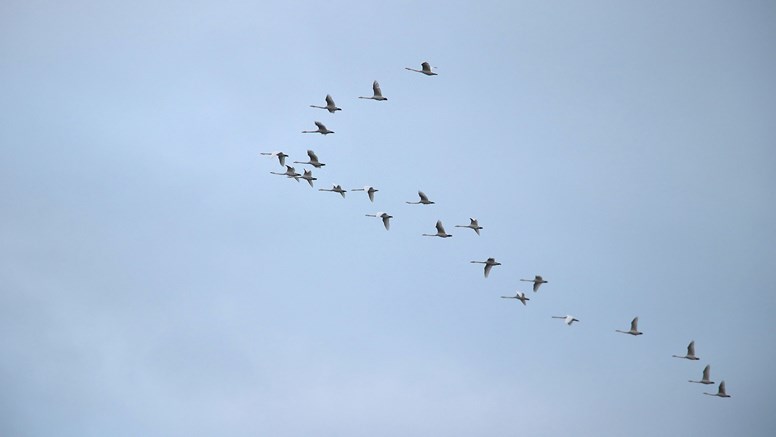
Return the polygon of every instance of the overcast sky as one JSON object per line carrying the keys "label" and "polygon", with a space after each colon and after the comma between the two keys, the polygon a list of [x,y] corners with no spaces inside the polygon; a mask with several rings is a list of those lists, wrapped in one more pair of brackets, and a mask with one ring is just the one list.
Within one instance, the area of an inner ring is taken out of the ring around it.
{"label": "overcast sky", "polygon": [[[7,0],[0,3],[0,432],[4,436],[377,436],[658,435],[771,436],[776,432],[774,358],[776,292],[776,6],[770,1],[486,1],[482,2],[68,1]],[[306,161],[311,148],[327,166],[314,170],[315,186],[271,174],[285,169],[259,152],[285,151],[292,161]],[[729,400],[702,395],[718,387],[692,384],[709,363],[713,382],[726,381]],[[317,191],[332,185],[378,187],[374,204],[362,193],[337,194]],[[377,79],[388,102],[361,100]],[[433,78],[405,70],[424,61],[438,67]],[[390,231],[366,215],[379,210],[394,215]],[[535,294],[522,279],[538,274],[549,281]],[[342,111],[332,114],[316,108],[330,93]],[[473,260],[499,260],[487,280]],[[440,219],[453,238],[427,238]],[[693,339],[700,361],[678,360]],[[301,134],[319,120],[335,134]],[[621,335],[637,315],[643,336]],[[423,189],[435,205],[408,205]],[[483,235],[458,227],[478,217]],[[529,305],[499,297],[526,291]],[[581,320],[570,327],[550,316],[568,314]]]}

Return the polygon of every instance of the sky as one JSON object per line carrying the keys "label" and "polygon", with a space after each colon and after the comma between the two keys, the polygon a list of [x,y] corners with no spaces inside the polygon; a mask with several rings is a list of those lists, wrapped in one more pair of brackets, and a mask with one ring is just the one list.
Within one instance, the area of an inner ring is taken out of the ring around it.
{"label": "sky", "polygon": [[[767,1],[524,1],[442,2],[40,1],[6,0],[0,4],[0,427],[3,436],[289,436],[654,435],[771,436],[776,430],[772,408],[776,297],[776,55],[776,5]],[[314,170],[315,187],[270,173],[285,169],[260,152],[285,151],[292,161],[306,161],[311,148],[327,166]],[[712,381],[726,381],[729,399],[704,396],[718,387],[691,384],[710,363]],[[379,189],[372,204],[364,193],[320,193],[337,182],[347,189],[371,185]],[[438,68],[433,78],[406,70],[425,61]],[[328,93],[343,110],[333,114],[316,108]],[[378,79],[388,101],[363,100]],[[548,280],[536,294],[521,280],[538,274]],[[390,232],[368,215],[380,211],[393,215]],[[636,315],[643,336],[618,335]],[[487,279],[472,260],[499,260]],[[519,290],[532,299],[525,305],[499,297]],[[321,120],[334,135],[301,134]],[[693,339],[700,361],[678,360]],[[453,238],[428,238],[439,219]],[[570,327],[551,317],[568,313],[581,320]],[[478,217],[482,235],[458,227]],[[422,189],[436,204],[411,205]]]}

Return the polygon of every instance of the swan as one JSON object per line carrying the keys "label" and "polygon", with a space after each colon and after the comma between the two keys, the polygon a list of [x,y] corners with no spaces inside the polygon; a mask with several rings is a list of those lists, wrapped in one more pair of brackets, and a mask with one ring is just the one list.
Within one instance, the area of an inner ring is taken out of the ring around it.
{"label": "swan", "polygon": [[418,196],[419,194],[420,200],[417,202],[411,202],[407,201],[404,203],[411,204],[421,204],[425,205],[434,204],[435,202],[429,200],[427,196],[422,191],[418,191]]}
{"label": "swan", "polygon": [[345,194],[347,190],[345,190],[338,184],[333,184],[333,185],[332,189],[319,189],[319,191],[324,191],[335,192],[341,194],[342,197],[345,198]]}
{"label": "swan", "polygon": [[497,266],[502,264],[498,262],[493,257],[489,258],[485,261],[470,261],[470,263],[478,263],[485,264],[484,271],[484,277],[487,278],[493,266]]}
{"label": "swan", "polygon": [[644,334],[643,333],[638,331],[637,324],[638,326],[638,316],[631,321],[631,327],[629,331],[626,331],[616,330],[616,332],[633,335],[635,336],[640,335]]}
{"label": "swan", "polygon": [[370,217],[374,217],[381,218],[383,222],[384,226],[386,230],[389,230],[390,226],[390,224],[389,219],[394,217],[384,212],[378,212],[374,214],[366,214],[366,216]]}
{"label": "swan", "polygon": [[688,382],[697,383],[708,385],[710,384],[714,384],[714,382],[710,380],[710,365],[707,365],[703,370],[702,379],[699,381],[688,380]]}
{"label": "swan", "polygon": [[695,348],[694,341],[692,341],[688,344],[687,349],[687,354],[684,356],[672,355],[672,357],[680,358],[684,359],[693,360],[699,360],[699,359],[695,354]]}
{"label": "swan", "polygon": [[301,175],[295,171],[295,168],[290,166],[286,165],[287,170],[283,173],[274,172],[270,172],[271,174],[288,176],[286,177],[291,178],[297,179],[297,183],[298,182]]}
{"label": "swan", "polygon": [[353,189],[350,191],[365,191],[367,194],[371,202],[375,201],[374,200],[374,193],[378,191],[380,191],[379,190],[371,186],[366,186],[362,188]]}
{"label": "swan", "polygon": [[260,152],[261,155],[266,155],[270,157],[270,158],[275,157],[277,157],[279,161],[281,166],[285,166],[285,158],[290,156],[281,151],[274,151],[272,152]]}
{"label": "swan", "polygon": [[721,381],[719,385],[718,386],[718,391],[716,394],[704,392],[705,395],[715,396],[725,398],[727,398],[732,397],[726,393],[725,382],[726,381]]}
{"label": "swan", "polygon": [[534,282],[533,283],[533,292],[537,292],[542,283],[546,283],[549,281],[543,280],[543,279],[541,275],[535,275],[535,279],[520,279],[520,281]]}
{"label": "swan", "polygon": [[526,306],[526,301],[531,300],[525,296],[525,293],[518,291],[515,296],[501,296],[501,298],[514,299],[520,300],[524,306],[525,304]]}
{"label": "swan", "polygon": [[408,67],[405,67],[406,70],[408,70],[421,73],[426,75],[429,76],[437,75],[438,74],[432,71],[433,67],[432,68],[428,62],[424,62],[421,64],[422,70],[413,69]]}
{"label": "swan", "polygon": [[310,105],[309,106],[313,108],[325,109],[329,111],[330,113],[334,113],[341,110],[341,108],[337,107],[334,102],[331,96],[327,94],[325,98],[327,104],[326,106],[322,106]]}
{"label": "swan", "polygon": [[302,133],[320,133],[324,135],[330,134],[331,133],[335,133],[335,132],[328,129],[326,127],[324,124],[318,121],[313,122],[315,123],[315,124],[318,128],[317,130],[311,131],[302,131]]}
{"label": "swan", "polygon": [[311,165],[316,168],[322,168],[320,167],[327,165],[323,163],[320,163],[317,156],[314,152],[314,151],[308,149],[307,152],[308,158],[309,156],[309,161],[307,162],[294,161],[293,163],[307,164]]}
{"label": "swan", "polygon": [[455,227],[460,227],[473,229],[476,233],[478,235],[480,235],[480,230],[484,228],[480,227],[476,218],[470,218],[470,224],[468,225],[455,225]]}
{"label": "swan", "polygon": [[570,315],[565,315],[567,316],[552,316],[552,318],[563,319],[564,319],[564,323],[565,323],[569,326],[571,326],[573,322],[579,322],[580,320]]}
{"label": "swan", "polygon": [[313,177],[312,172],[313,171],[308,170],[304,170],[304,174],[299,178],[306,180],[312,188],[313,186],[313,181],[317,180],[317,178]]}
{"label": "swan", "polygon": [[358,97],[361,99],[370,99],[380,101],[385,101],[388,99],[384,97],[383,98],[381,91],[379,83],[375,80],[372,87],[373,89],[373,96],[371,97]]}
{"label": "swan", "polygon": [[452,235],[446,233],[442,224],[441,220],[438,220],[435,225],[437,230],[437,234],[421,234],[424,236],[429,236],[434,237],[434,236],[443,238],[452,237]]}

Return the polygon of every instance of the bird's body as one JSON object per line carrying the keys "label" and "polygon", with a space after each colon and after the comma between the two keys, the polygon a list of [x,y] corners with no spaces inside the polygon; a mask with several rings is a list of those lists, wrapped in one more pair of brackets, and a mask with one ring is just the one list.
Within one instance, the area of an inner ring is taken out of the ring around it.
{"label": "bird's body", "polygon": [[389,219],[394,217],[384,212],[378,212],[374,214],[366,214],[366,216],[370,217],[374,217],[381,218],[383,222],[384,226],[386,230],[389,230],[390,226],[390,224]]}
{"label": "bird's body", "polygon": [[672,355],[672,357],[685,359],[692,360],[699,360],[699,359],[695,354],[695,350],[694,341],[692,341],[688,344],[687,349],[687,354],[684,356]]}
{"label": "bird's body", "polygon": [[718,388],[718,392],[716,393],[717,394],[704,392],[705,395],[714,396],[725,398],[727,398],[732,397],[726,393],[725,381],[721,381],[719,384]]}
{"label": "bird's body", "polygon": [[373,96],[369,97],[358,97],[361,99],[370,99],[380,101],[385,101],[388,99],[384,97],[383,97],[379,83],[375,80],[373,83]]}
{"label": "bird's body", "polygon": [[333,187],[330,189],[319,189],[319,191],[326,191],[339,193],[343,198],[345,198],[345,194],[347,190],[345,190],[338,184],[333,184]]}
{"label": "bird's body", "polygon": [[631,325],[631,327],[629,331],[616,330],[616,332],[633,335],[635,336],[640,335],[644,334],[643,333],[638,331],[638,317],[636,317],[632,320]]}
{"label": "bird's body", "polygon": [[334,102],[332,97],[331,96],[327,94],[325,99],[327,104],[326,106],[322,106],[310,105],[310,107],[328,110],[330,113],[334,113],[341,110],[341,108],[337,107]]}
{"label": "bird's body", "polygon": [[291,178],[293,178],[297,180],[298,183],[299,179],[302,175],[301,175],[295,171],[295,168],[287,165],[286,166],[287,169],[286,172],[281,173],[275,172],[270,172],[271,174],[288,176],[286,177]]}
{"label": "bird's body", "polygon": [[470,261],[470,263],[478,263],[485,264],[484,269],[484,277],[487,278],[493,266],[497,266],[502,264],[498,262],[493,257],[489,258],[485,261]]}
{"label": "bird's body", "polygon": [[473,229],[476,233],[478,235],[480,235],[480,230],[484,228],[480,227],[476,218],[470,218],[470,224],[468,225],[455,225],[455,227],[460,227]]}
{"label": "bird's body", "polygon": [[265,155],[271,157],[269,158],[276,157],[277,157],[281,166],[285,166],[285,159],[290,155],[288,155],[281,151],[275,151],[271,152],[260,152],[261,155]]}
{"label": "bird's body", "polygon": [[526,301],[531,300],[525,296],[525,293],[518,291],[515,296],[501,296],[501,298],[514,299],[520,300],[524,306],[525,304],[526,306]]}
{"label": "bird's body", "polygon": [[419,70],[408,67],[405,67],[406,70],[422,73],[423,74],[429,76],[437,75],[437,73],[433,72],[432,68],[433,69],[428,62],[424,62],[421,64],[422,70]]}
{"label": "bird's body", "polygon": [[421,204],[425,205],[434,204],[435,202],[429,200],[425,193],[421,191],[418,191],[418,196],[419,194],[420,200],[417,202],[411,202],[407,201],[404,203],[411,204]]}
{"label": "bird's body", "polygon": [[313,186],[313,181],[317,180],[317,178],[313,177],[312,172],[313,171],[308,170],[304,170],[304,174],[299,178],[306,180],[312,188]]}
{"label": "bird's body", "polygon": [[533,292],[537,292],[542,283],[546,283],[549,281],[543,280],[543,279],[541,275],[536,275],[534,279],[520,279],[520,281],[533,282]]}
{"label": "bird's body", "polygon": [[446,233],[442,224],[441,220],[438,220],[435,225],[437,230],[437,234],[421,234],[424,236],[439,237],[443,238],[452,237],[452,235]]}
{"label": "bird's body", "polygon": [[580,320],[570,315],[565,315],[567,316],[552,316],[552,318],[563,319],[565,323],[569,326],[571,326],[573,322],[579,322]]}
{"label": "bird's body", "polygon": [[318,128],[317,130],[311,131],[302,131],[302,133],[319,133],[325,135],[332,133],[336,133],[335,132],[330,130],[322,123],[318,121],[313,122],[315,123],[315,124]]}
{"label": "bird's body", "polygon": [[353,189],[350,191],[365,191],[367,194],[371,202],[375,201],[374,200],[374,193],[378,191],[380,191],[379,190],[371,186],[366,186],[362,188]]}
{"label": "bird's body", "polygon": [[306,164],[311,165],[316,168],[321,168],[321,167],[326,165],[326,164],[319,162],[317,155],[315,154],[313,150],[308,149],[307,152],[308,158],[309,156],[309,161],[307,162],[294,161],[293,163],[295,163]]}
{"label": "bird's body", "polygon": [[688,382],[704,384],[707,385],[714,384],[714,382],[710,380],[710,365],[708,365],[703,369],[702,379],[698,381],[688,380]]}

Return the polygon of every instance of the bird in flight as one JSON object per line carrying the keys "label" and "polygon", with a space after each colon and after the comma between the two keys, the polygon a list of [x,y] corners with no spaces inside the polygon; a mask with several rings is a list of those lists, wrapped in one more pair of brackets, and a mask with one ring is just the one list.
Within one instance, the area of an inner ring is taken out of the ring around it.
{"label": "bird in flight", "polygon": [[716,394],[704,392],[705,395],[714,396],[725,398],[727,398],[732,397],[726,393],[725,382],[726,381],[721,381],[718,387],[718,391]]}
{"label": "bird in flight", "polygon": [[561,319],[563,319],[565,323],[569,326],[571,326],[573,322],[579,322],[580,320],[570,315],[565,315],[567,316],[552,316],[552,318]]}
{"label": "bird in flight", "polygon": [[694,341],[692,341],[688,344],[687,349],[687,354],[684,356],[672,355],[672,357],[680,358],[684,359],[693,360],[699,360],[699,359],[695,354],[695,345]]}
{"label": "bird in flight", "polygon": [[643,333],[638,331],[638,316],[631,321],[631,327],[629,331],[616,330],[616,332],[633,335],[633,336],[642,335]]}
{"label": "bird in flight", "polygon": [[324,124],[318,121],[314,121],[315,125],[319,128],[317,130],[311,131],[302,131],[302,133],[319,133],[325,135],[332,133],[336,133],[335,132],[328,129],[326,127]]}
{"label": "bird in flight", "polygon": [[426,75],[429,76],[437,75],[438,74],[432,71],[434,67],[431,67],[429,63],[428,62],[424,62],[421,64],[422,70],[419,70],[408,67],[405,67],[406,70],[408,70],[421,73]]}
{"label": "bird in flight", "polygon": [[327,94],[325,100],[327,104],[326,106],[322,106],[310,105],[310,107],[328,110],[330,113],[334,113],[341,110],[341,108],[337,107],[334,102],[332,97],[331,96]]}
{"label": "bird in flight", "polygon": [[374,214],[366,214],[366,216],[370,217],[374,217],[381,218],[383,222],[384,226],[386,230],[389,230],[390,226],[390,224],[389,219],[394,217],[384,212],[378,212]]}
{"label": "bird in flight", "polygon": [[315,154],[313,150],[308,149],[307,152],[308,158],[309,156],[309,161],[307,162],[294,161],[293,163],[307,164],[311,165],[316,168],[321,168],[321,167],[326,165],[326,164],[319,162],[317,155]]}
{"label": "bird in flight", "polygon": [[441,220],[438,220],[435,225],[437,230],[437,234],[421,234],[424,236],[447,238],[448,237],[452,237],[452,235],[446,233],[442,224]]}
{"label": "bird in flight", "polygon": [[698,381],[688,380],[688,382],[697,383],[708,385],[710,384],[714,384],[714,382],[710,380],[710,365],[708,365],[703,369],[702,378],[702,379]]}
{"label": "bird in flight", "polygon": [[369,97],[358,97],[361,99],[370,99],[380,101],[385,101],[388,99],[385,97],[383,97],[379,83],[375,80],[372,87],[373,89],[373,96]]}
{"label": "bird in flight", "polygon": [[404,203],[411,204],[421,204],[425,205],[434,204],[435,202],[429,200],[425,193],[421,191],[418,191],[418,196],[419,194],[420,200],[417,202],[411,202],[407,201]]}
{"label": "bird in flight", "polygon": [[295,171],[295,168],[287,165],[286,166],[287,169],[286,172],[281,173],[275,172],[270,172],[271,174],[288,176],[287,177],[289,178],[293,178],[297,180],[297,182],[298,182],[301,175]]}
{"label": "bird in flight", "polygon": [[365,191],[372,202],[374,201],[374,193],[378,191],[380,191],[379,190],[371,186],[366,186],[362,188],[353,189],[350,191]]}
{"label": "bird in flight", "polygon": [[299,178],[306,180],[309,184],[312,188],[313,186],[313,181],[317,180],[317,178],[313,177],[312,171],[308,170],[304,170],[304,174]]}
{"label": "bird in flight", "polygon": [[476,218],[470,218],[470,224],[468,225],[455,225],[455,227],[460,227],[473,229],[476,233],[478,235],[480,235],[480,230],[484,228],[480,227]]}
{"label": "bird in flight", "polygon": [[543,280],[543,279],[541,275],[536,275],[534,279],[520,279],[520,281],[533,282],[533,292],[537,292],[542,283],[546,283],[549,281]]}
{"label": "bird in flight", "polygon": [[265,155],[271,157],[269,158],[276,157],[277,157],[281,166],[285,166],[285,158],[290,156],[281,151],[274,151],[272,152],[260,152],[261,155]]}
{"label": "bird in flight", "polygon": [[516,299],[521,301],[524,306],[526,305],[526,301],[531,300],[525,296],[525,293],[518,291],[515,296],[501,296],[501,298],[512,299]]}
{"label": "bird in flight", "polygon": [[333,187],[330,189],[319,189],[319,191],[324,191],[335,192],[341,194],[342,197],[345,198],[345,194],[347,190],[345,190],[338,184],[333,184]]}
{"label": "bird in flight", "polygon": [[502,264],[498,262],[493,257],[489,258],[485,261],[470,261],[470,263],[478,263],[485,264],[484,269],[484,277],[487,278],[493,266],[497,266]]}

